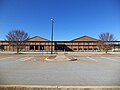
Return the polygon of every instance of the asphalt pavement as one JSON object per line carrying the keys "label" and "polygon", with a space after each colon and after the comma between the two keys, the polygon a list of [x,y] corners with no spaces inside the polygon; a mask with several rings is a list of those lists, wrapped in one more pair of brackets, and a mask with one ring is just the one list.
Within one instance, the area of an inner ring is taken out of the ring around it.
{"label": "asphalt pavement", "polygon": [[54,62],[43,61],[43,58],[39,57],[15,57],[9,56],[7,57],[0,57],[0,85],[63,85],[90,86],[120,86],[120,57],[75,57],[79,60],[75,61],[57,62],[54,61]]}

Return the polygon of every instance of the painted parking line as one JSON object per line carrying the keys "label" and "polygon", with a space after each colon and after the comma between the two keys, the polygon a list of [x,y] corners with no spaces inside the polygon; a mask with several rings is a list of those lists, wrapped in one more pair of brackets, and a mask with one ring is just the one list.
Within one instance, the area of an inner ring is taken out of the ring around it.
{"label": "painted parking line", "polygon": [[8,59],[9,58],[14,58],[12,57],[7,57],[5,58],[1,58],[0,60]]}
{"label": "painted parking line", "polygon": [[118,60],[113,59],[106,57],[100,57],[108,60],[109,60],[118,62]]}
{"label": "painted parking line", "polygon": [[22,58],[15,61],[26,61],[34,57],[24,57],[26,58]]}
{"label": "painted parking line", "polygon": [[20,61],[25,59],[29,57],[25,57],[23,58],[18,59],[15,61]]}
{"label": "painted parking line", "polygon": [[93,61],[98,62],[98,61],[90,57],[86,57],[89,59]]}
{"label": "painted parking line", "polygon": [[30,57],[22,60],[20,61],[26,61],[34,57]]}

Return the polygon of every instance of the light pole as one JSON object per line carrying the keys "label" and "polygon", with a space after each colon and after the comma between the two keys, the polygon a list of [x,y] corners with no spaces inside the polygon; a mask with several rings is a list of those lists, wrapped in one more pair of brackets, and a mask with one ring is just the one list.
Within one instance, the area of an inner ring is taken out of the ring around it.
{"label": "light pole", "polygon": [[52,17],[51,22],[52,20],[52,26],[51,39],[51,54],[53,54],[53,25],[54,21]]}

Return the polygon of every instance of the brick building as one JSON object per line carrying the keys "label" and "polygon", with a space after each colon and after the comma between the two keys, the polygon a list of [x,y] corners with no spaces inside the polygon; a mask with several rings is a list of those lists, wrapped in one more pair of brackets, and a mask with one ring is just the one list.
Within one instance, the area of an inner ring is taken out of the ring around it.
{"label": "brick building", "polygon": [[[70,41],[53,41],[53,45],[51,45],[51,41],[47,39],[37,36],[36,36],[34,37],[33,37],[24,42],[25,44],[24,49],[21,50],[24,51],[37,51],[35,52],[40,51],[50,52],[51,50],[51,46],[52,48],[52,50],[56,52],[61,51],[74,51],[78,52],[77,51],[81,52],[86,51],[100,51],[100,49],[98,45],[98,41],[100,41],[96,39],[88,36],[84,36],[74,39]],[[7,41],[0,41],[0,50],[5,51],[16,51],[16,48],[15,50],[14,46],[9,45],[9,42]],[[120,41],[115,41],[114,47],[113,50],[116,51],[114,50],[120,51]]]}

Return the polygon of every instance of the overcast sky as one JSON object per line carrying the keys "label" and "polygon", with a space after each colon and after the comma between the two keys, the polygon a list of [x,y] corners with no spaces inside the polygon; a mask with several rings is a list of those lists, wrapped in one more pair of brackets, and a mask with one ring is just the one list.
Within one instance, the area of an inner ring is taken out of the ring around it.
{"label": "overcast sky", "polygon": [[86,35],[97,39],[99,38],[98,36],[100,33],[107,32],[114,34],[117,40],[120,40],[120,0],[0,0],[0,40],[4,40],[7,33],[12,30],[18,29],[23,30],[28,33],[31,37],[35,36],[39,36],[50,40],[51,30],[51,18],[54,17],[54,40],[70,40]]}

